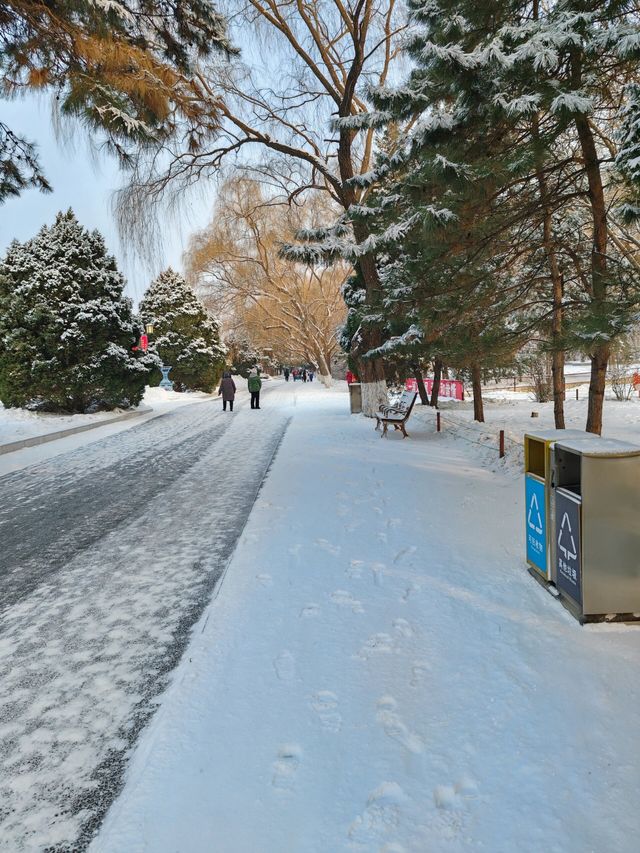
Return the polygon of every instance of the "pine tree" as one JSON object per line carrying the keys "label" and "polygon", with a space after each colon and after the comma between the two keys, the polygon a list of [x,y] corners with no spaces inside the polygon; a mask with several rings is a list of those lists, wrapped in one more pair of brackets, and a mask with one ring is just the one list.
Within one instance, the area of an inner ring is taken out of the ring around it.
{"label": "pine tree", "polygon": [[212,391],[219,379],[225,362],[225,347],[221,344],[218,324],[208,316],[205,309],[181,275],[170,268],[163,272],[152,282],[140,304],[140,313],[145,324],[153,324],[153,341],[164,364],[173,367],[170,377],[179,391],[194,390]]}
{"label": "pine tree", "polygon": [[7,407],[23,406],[72,412],[83,412],[90,408],[126,407],[136,405],[141,399],[149,372],[158,363],[153,354],[133,354],[131,347],[138,340],[142,327],[132,311],[131,301],[123,295],[124,281],[112,256],[108,255],[101,234],[84,229],[70,211],[59,213],[53,226],[44,226],[35,237],[23,244],[16,241],[11,244],[0,266],[0,398]]}

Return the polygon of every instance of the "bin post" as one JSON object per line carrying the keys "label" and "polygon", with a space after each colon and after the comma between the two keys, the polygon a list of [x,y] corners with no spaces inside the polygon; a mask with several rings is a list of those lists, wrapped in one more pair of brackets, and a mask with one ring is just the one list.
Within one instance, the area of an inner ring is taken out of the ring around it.
{"label": "bin post", "polygon": [[349,383],[350,409],[351,414],[362,413],[362,398],[361,383]]}

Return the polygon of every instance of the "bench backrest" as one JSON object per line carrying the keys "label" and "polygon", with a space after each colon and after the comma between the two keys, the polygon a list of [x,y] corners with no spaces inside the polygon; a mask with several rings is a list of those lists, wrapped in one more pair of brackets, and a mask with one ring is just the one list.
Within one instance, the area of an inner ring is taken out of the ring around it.
{"label": "bench backrest", "polygon": [[407,390],[404,390],[401,395],[393,406],[395,408],[400,408],[405,409],[409,407],[415,399],[415,392]]}
{"label": "bench backrest", "polygon": [[399,422],[400,421],[406,421],[410,415],[418,395],[414,392],[408,392],[411,396],[408,407],[401,409],[397,406],[386,417],[386,419]]}
{"label": "bench backrest", "polygon": [[412,394],[412,398],[408,408],[407,411],[407,419],[410,414],[418,396],[417,392],[407,392]]}

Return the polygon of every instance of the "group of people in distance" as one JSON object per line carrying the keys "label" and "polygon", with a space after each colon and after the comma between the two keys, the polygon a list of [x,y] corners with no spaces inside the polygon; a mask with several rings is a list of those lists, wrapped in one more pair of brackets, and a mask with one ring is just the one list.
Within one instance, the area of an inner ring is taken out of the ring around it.
{"label": "group of people in distance", "polygon": [[[234,381],[229,371],[224,371],[218,392],[218,396],[222,396],[223,407],[223,411],[227,411],[227,403],[229,406],[229,410],[233,412],[233,407],[235,395],[237,389]],[[256,367],[250,371],[247,382],[251,398],[251,409],[260,409],[260,392],[262,385],[262,381]]]}
{"label": "group of people in distance", "polygon": [[283,370],[285,381],[289,381],[290,376],[292,376],[294,381],[299,380],[305,382],[309,381],[312,382],[315,374],[311,368],[293,368],[291,371],[287,366]]}
{"label": "group of people in distance", "polygon": [[[229,411],[233,411],[234,400],[237,389],[234,381],[229,370],[223,373],[218,392],[218,396],[222,396],[223,411],[227,411],[227,404],[229,407]],[[253,368],[250,372],[247,381],[248,388],[251,398],[251,409],[260,409],[260,392],[262,385],[262,381],[257,368]],[[315,375],[313,370],[309,368],[295,368],[291,370],[286,366],[282,372],[287,383],[292,375],[294,380],[300,379],[304,382],[313,381]]]}

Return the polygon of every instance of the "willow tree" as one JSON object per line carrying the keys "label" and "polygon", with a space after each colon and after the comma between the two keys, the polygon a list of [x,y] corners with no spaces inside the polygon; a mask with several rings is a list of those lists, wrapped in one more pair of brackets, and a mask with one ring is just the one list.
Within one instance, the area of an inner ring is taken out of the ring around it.
{"label": "willow tree", "polygon": [[245,177],[229,180],[221,191],[210,224],[192,237],[187,255],[187,267],[189,278],[205,303],[218,316],[224,317],[228,330],[243,331],[257,350],[269,349],[281,363],[307,363],[315,365],[321,380],[327,385],[331,385],[331,365],[338,347],[338,329],[346,312],[340,289],[351,268],[344,264],[310,267],[287,260],[279,255],[279,245],[290,239],[310,215],[331,215],[319,197],[304,209],[272,203],[258,182]]}

